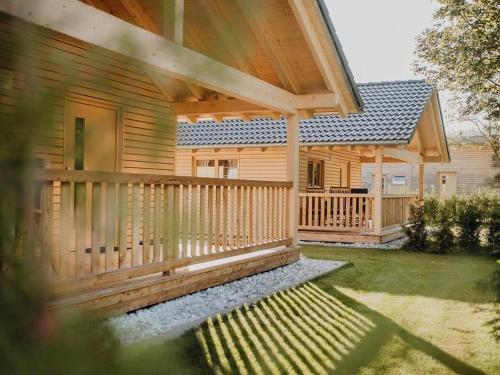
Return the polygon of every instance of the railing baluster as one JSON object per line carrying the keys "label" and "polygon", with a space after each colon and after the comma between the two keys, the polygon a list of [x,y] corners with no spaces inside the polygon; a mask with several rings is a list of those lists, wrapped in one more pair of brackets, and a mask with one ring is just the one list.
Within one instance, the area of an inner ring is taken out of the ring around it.
{"label": "railing baluster", "polygon": [[189,224],[189,185],[183,185],[182,188],[182,233],[181,237],[182,245],[180,258],[189,256],[187,250],[188,248],[188,239],[190,231]]}
{"label": "railing baluster", "polygon": [[118,268],[125,268],[127,265],[127,240],[128,218],[128,183],[121,183],[119,186],[119,216],[118,218],[119,222],[118,226],[119,232],[119,245]]}
{"label": "railing baluster", "polygon": [[207,253],[206,250],[206,208],[207,202],[206,200],[207,186],[201,185],[200,188],[199,211],[199,255],[204,255]]}
{"label": "railing baluster", "polygon": [[150,211],[151,205],[151,184],[144,184],[143,193],[143,232],[142,261],[144,265],[150,263],[150,243],[151,233],[150,229],[151,217]]}
{"label": "railing baluster", "polygon": [[236,202],[236,218],[235,222],[236,226],[235,241],[235,247],[238,248],[241,246],[241,235],[242,213],[242,201],[241,203],[242,197],[242,191],[243,189],[237,186],[235,186]]}
{"label": "railing baluster", "polygon": [[114,269],[114,252],[115,240],[116,218],[116,198],[115,200],[116,185],[113,183],[108,183],[106,187],[106,227],[105,234],[106,232],[105,253],[105,270],[108,271]]}
{"label": "railing baluster", "polygon": [[227,239],[228,233],[228,201],[229,197],[228,192],[228,187],[226,186],[221,186],[222,192],[222,239],[221,244],[222,242],[222,251],[223,251],[227,250],[228,244],[228,237]]}
{"label": "railing baluster", "polygon": [[197,197],[198,191],[197,185],[192,185],[191,190],[191,196],[190,227],[190,253],[192,257],[198,255],[197,250],[197,238],[198,234],[197,230],[198,214],[198,201]]}
{"label": "railing baluster", "polygon": [[213,248],[214,236],[214,227],[215,229],[214,222],[214,186],[208,186],[208,196],[207,219],[207,254],[214,252]]}
{"label": "railing baluster", "polygon": [[181,254],[179,253],[180,231],[180,224],[181,216],[180,212],[181,208],[180,203],[181,186],[174,186],[173,193],[173,200],[172,207],[173,205],[172,211],[173,211],[171,227],[172,227],[172,248],[173,254],[171,255],[175,258],[180,258]]}
{"label": "railing baluster", "polygon": [[228,235],[228,248],[232,249],[234,246],[235,224],[236,226],[235,217],[235,194],[236,192],[235,187],[231,186],[232,187],[228,187],[228,216],[229,220]]}
{"label": "railing baluster", "polygon": [[93,182],[92,185],[92,228],[91,232],[92,236],[91,271],[93,273],[100,273],[101,244],[102,214],[102,187],[100,182]]}
{"label": "railing baluster", "polygon": [[153,232],[153,261],[158,263],[161,259],[161,196],[162,188],[160,184],[154,184],[154,210],[153,215],[154,219]]}
{"label": "railing baluster", "polygon": [[85,272],[85,264],[86,246],[85,242],[86,226],[86,208],[87,204],[86,197],[86,183],[74,183],[75,189],[75,238],[76,250],[75,258],[76,276],[82,276]]}
{"label": "railing baluster", "polygon": [[140,265],[140,242],[140,225],[139,210],[140,188],[140,184],[135,182],[132,186],[132,227],[131,262],[132,266]]}
{"label": "railing baluster", "polygon": [[221,234],[221,226],[222,204],[221,206],[222,187],[217,186],[214,187],[215,193],[215,229],[215,251],[218,252],[222,251],[221,242],[222,241]]}

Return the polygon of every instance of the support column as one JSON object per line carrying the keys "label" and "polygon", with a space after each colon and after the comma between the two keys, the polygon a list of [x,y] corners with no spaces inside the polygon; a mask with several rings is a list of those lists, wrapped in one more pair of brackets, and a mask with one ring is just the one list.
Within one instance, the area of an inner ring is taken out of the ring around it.
{"label": "support column", "polygon": [[418,196],[419,200],[422,200],[424,196],[424,188],[425,184],[424,175],[424,164],[422,163],[420,164],[419,165],[419,172],[418,191]]}
{"label": "support column", "polygon": [[298,114],[294,114],[287,117],[287,181],[293,181],[293,187],[289,189],[288,198],[288,235],[292,240],[291,247],[296,247],[298,239],[298,214],[299,200],[298,195],[299,173],[299,119]]}
{"label": "support column", "polygon": [[378,235],[382,234],[382,186],[383,162],[383,151],[380,147],[374,150],[375,156],[374,186],[373,193],[374,191],[374,234]]}

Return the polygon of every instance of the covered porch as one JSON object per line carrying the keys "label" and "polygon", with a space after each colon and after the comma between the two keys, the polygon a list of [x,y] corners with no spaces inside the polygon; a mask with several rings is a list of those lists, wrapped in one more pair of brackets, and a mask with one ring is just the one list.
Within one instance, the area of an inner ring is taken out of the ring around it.
{"label": "covered porch", "polygon": [[[50,92],[51,105],[44,106],[37,117],[57,129],[44,137],[43,145],[25,157],[46,168],[34,170],[18,192],[15,188],[0,208],[12,221],[10,230],[19,257],[33,263],[48,279],[53,300],[52,308],[86,308],[105,315],[122,313],[290,263],[298,259],[297,217],[299,113],[339,113],[346,115],[360,110],[361,102],[323,3],[302,0],[252,3],[221,0],[208,2],[195,0],[160,2],[55,0],[46,5],[39,2],[7,0],[0,4],[1,39],[11,57],[4,67],[10,79],[1,111],[8,114],[23,112],[24,99],[30,95],[45,104],[43,93]],[[282,118],[286,123],[286,175],[284,181],[258,181],[175,176],[175,131],[178,118],[192,122],[208,117],[219,123],[225,119]],[[32,135],[34,126],[12,115],[11,133],[21,129]],[[294,47],[306,54],[297,62]],[[30,62],[20,66],[9,62]]]}
{"label": "covered porch", "polygon": [[[423,158],[419,153],[400,147],[358,146],[357,150],[360,156],[361,161],[375,161],[375,170],[372,190],[362,187],[331,187],[322,189],[314,188],[299,193],[299,238],[304,241],[351,242],[384,243],[399,238],[403,236],[402,226],[408,218],[410,204],[417,204],[423,196],[424,176],[424,165]],[[419,191],[414,193],[396,194],[383,194],[383,164],[397,161],[419,163]]]}

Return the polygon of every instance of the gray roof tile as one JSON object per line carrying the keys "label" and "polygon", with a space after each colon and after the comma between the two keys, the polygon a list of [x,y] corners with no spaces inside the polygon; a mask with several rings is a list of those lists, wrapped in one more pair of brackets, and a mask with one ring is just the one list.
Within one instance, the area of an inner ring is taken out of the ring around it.
{"label": "gray roof tile", "polygon": [[[337,115],[318,115],[311,119],[300,120],[300,143],[348,143],[353,144],[371,142],[409,142],[413,134],[426,103],[432,91],[432,86],[422,81],[408,81],[382,82],[357,84],[364,103],[364,112],[357,114],[353,114],[343,118]],[[217,123],[210,121],[201,121],[195,124],[180,122],[178,128],[178,146],[212,146],[256,144],[284,144],[286,140],[286,120],[272,120],[268,118],[260,118],[247,122],[240,120],[227,120]]]}

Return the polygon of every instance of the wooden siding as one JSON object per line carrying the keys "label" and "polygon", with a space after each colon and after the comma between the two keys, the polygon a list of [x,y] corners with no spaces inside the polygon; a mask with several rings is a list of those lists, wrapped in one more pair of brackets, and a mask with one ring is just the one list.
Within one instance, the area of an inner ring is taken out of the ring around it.
{"label": "wooden siding", "polygon": [[350,187],[359,187],[361,180],[361,165],[359,161],[359,157],[355,152],[335,150],[333,151],[314,150],[307,151],[301,148],[300,155],[299,180],[299,191],[305,191],[307,183],[307,161],[311,159],[320,160],[324,161],[324,187],[328,188],[332,186],[336,187],[341,186],[340,175],[341,175],[340,170],[345,163],[350,162]]}
{"label": "wooden siding", "polygon": [[[439,172],[453,172],[457,173],[457,193],[462,194],[492,189],[489,181],[495,174],[500,172],[500,170],[493,165],[492,158],[493,152],[487,149],[452,148],[450,151],[451,163],[427,163],[425,166],[425,192],[431,194],[439,192],[438,179]],[[394,193],[415,192],[418,188],[418,165],[403,163],[395,163],[393,164],[385,163],[383,173],[387,180],[386,189],[386,193]],[[373,167],[373,163],[363,164],[363,185],[370,187],[372,183]],[[391,185],[391,180],[392,176],[406,176],[406,186]]]}
{"label": "wooden siding", "polygon": [[[0,118],[4,125],[2,132],[13,138],[24,136],[33,129],[28,128],[21,130],[19,124],[21,114],[17,112],[19,103],[23,100],[29,99],[32,103],[38,101],[44,106],[44,123],[33,138],[33,157],[43,159],[50,163],[51,168],[62,168],[64,155],[64,126],[65,100],[70,96],[77,95],[88,100],[102,102],[116,107],[118,111],[123,133],[119,135],[122,139],[121,162],[123,172],[136,173],[151,173],[171,175],[174,170],[175,123],[170,113],[170,106],[156,87],[143,72],[140,66],[123,57],[59,34],[30,26],[2,15],[0,19],[0,46],[3,57],[0,61],[0,69],[13,71],[13,88],[0,90]],[[11,147],[17,147],[14,140]],[[1,150],[4,154],[10,150]],[[18,39],[21,34],[24,40]]]}
{"label": "wooden siding", "polygon": [[[284,181],[286,177],[286,148],[281,146],[276,147],[263,147],[221,148],[216,152],[210,148],[191,150],[193,149],[178,148],[176,154],[176,175],[185,176],[193,176],[193,159],[238,159],[238,177],[242,179],[251,179]],[[340,186],[340,169],[343,163],[351,162],[351,174],[350,179],[352,188],[360,186],[361,180],[361,167],[357,153],[346,151],[323,151],[313,150],[309,151],[301,150],[299,162],[299,191],[305,191],[307,180],[307,160],[312,159],[325,161],[325,187]]]}

